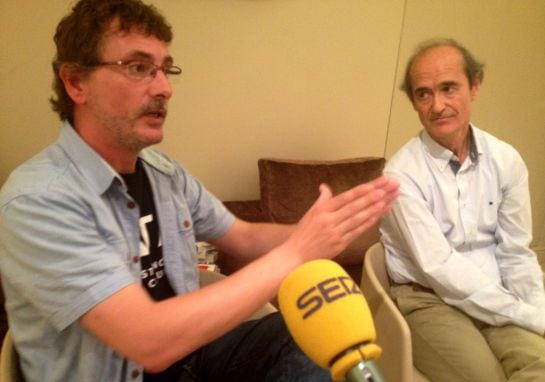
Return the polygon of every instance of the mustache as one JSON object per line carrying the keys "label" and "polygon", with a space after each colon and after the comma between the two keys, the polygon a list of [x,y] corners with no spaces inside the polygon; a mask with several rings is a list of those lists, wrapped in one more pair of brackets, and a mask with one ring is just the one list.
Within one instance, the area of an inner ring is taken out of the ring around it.
{"label": "mustache", "polygon": [[452,113],[446,112],[442,112],[440,113],[433,113],[429,116],[432,117],[429,119],[434,120],[436,120],[444,118],[448,118],[454,116],[454,114]]}
{"label": "mustache", "polygon": [[149,114],[157,114],[166,117],[166,116],[168,112],[168,104],[166,100],[160,99],[155,99],[150,102],[142,107],[140,109],[138,113],[139,116],[143,116]]}

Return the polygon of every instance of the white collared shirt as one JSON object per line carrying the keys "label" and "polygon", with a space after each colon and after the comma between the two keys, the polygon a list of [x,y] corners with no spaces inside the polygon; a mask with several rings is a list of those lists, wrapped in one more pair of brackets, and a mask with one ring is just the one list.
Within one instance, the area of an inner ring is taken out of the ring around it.
{"label": "white collared shirt", "polygon": [[449,163],[454,154],[434,141],[425,130],[406,144],[387,164],[384,173],[401,181],[400,194],[391,211],[381,224],[381,237],[386,249],[386,259],[390,276],[397,283],[415,282],[432,289],[447,303],[457,307],[473,317],[492,325],[515,324],[543,335],[545,331],[545,294],[543,284],[543,275],[535,254],[528,248],[531,241],[531,212],[527,169],[521,157],[513,147],[472,125],[473,150],[455,174]]}

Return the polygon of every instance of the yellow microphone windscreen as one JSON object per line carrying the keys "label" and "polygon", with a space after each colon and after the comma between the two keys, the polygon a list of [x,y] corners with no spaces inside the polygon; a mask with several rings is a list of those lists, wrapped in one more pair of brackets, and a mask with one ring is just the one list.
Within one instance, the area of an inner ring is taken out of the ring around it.
{"label": "yellow microphone windscreen", "polygon": [[[343,357],[348,350],[358,348],[361,344],[374,343],[376,336],[371,313],[359,287],[340,265],[330,260],[314,260],[300,266],[290,273],[283,281],[279,289],[278,297],[280,310],[295,341],[307,356],[323,368],[331,368],[335,362]],[[380,352],[380,348],[374,346]]]}

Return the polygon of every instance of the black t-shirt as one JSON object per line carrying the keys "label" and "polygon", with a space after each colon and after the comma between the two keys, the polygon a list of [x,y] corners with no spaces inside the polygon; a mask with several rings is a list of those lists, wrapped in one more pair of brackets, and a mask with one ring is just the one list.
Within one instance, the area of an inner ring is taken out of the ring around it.
{"label": "black t-shirt", "polygon": [[[159,301],[171,297],[175,295],[167,276],[165,270],[160,231],[155,207],[153,199],[153,194],[149,180],[140,160],[137,161],[136,173],[126,174],[121,174],[127,185],[129,193],[140,208],[140,217],[139,221],[140,233],[140,248],[141,274],[142,284],[154,300]],[[171,382],[180,374],[181,362],[174,364],[166,370],[160,373],[154,374],[145,373],[144,378],[144,382]]]}
{"label": "black t-shirt", "polygon": [[175,295],[165,272],[164,261],[158,221],[154,203],[152,190],[146,173],[139,160],[138,160],[135,174],[121,174],[127,185],[129,193],[140,208],[140,217],[139,221],[140,233],[140,244],[139,253],[141,265],[141,276],[143,285],[154,300],[159,301],[171,297]]}

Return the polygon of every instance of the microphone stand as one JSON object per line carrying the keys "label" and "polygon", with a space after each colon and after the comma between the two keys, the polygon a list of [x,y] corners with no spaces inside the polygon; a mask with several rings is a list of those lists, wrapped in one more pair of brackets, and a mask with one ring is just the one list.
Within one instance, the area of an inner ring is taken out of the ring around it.
{"label": "microphone stand", "polygon": [[379,368],[377,364],[374,361],[370,360],[368,361],[361,361],[347,372],[346,377],[346,381],[355,382],[386,382],[386,381]]}

